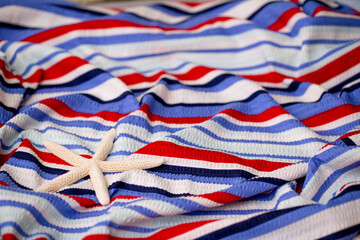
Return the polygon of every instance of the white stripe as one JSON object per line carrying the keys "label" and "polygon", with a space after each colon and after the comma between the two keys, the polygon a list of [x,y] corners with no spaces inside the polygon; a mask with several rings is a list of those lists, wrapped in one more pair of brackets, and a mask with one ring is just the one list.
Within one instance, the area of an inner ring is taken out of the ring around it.
{"label": "white stripe", "polygon": [[[41,164],[41,165],[54,169],[59,169],[68,170],[74,169],[72,168],[74,167],[63,164],[60,164],[48,162],[43,161],[33,150],[27,147],[22,146],[17,149],[17,152],[21,152],[28,153],[34,156]],[[44,149],[37,149],[40,151],[46,152],[46,150]]]}
{"label": "white stripe", "polygon": [[0,9],[0,21],[7,23],[24,26],[32,28],[49,28],[57,26],[75,23],[81,20],[70,17],[66,17],[61,15],[32,8],[13,5],[8,6],[2,7]]}
{"label": "white stripe", "polygon": [[189,13],[196,13],[202,11],[203,11],[212,7],[223,4],[224,3],[229,2],[229,0],[216,0],[218,1],[200,2],[202,4],[195,6],[189,6],[181,2],[167,1],[166,1],[161,4],[165,5],[178,9],[182,10]]}
{"label": "white stripe", "polygon": [[32,95],[26,100],[22,103],[22,107],[42,100],[48,98],[53,98],[62,96],[67,95],[73,95],[81,93],[86,93],[98,98],[103,101],[109,101],[115,99],[121,95],[123,93],[128,90],[125,84],[124,84],[116,78],[110,78],[110,79],[101,84],[98,85],[88,90],[63,92],[58,92],[39,94],[34,94]]}
{"label": "white stripe", "polygon": [[162,216],[168,216],[182,214],[186,212],[186,211],[174,205],[164,201],[161,201],[153,199],[143,199],[140,201],[136,201],[132,203],[130,203],[126,206],[138,206],[146,208],[151,210]]}
{"label": "white stripe", "polygon": [[[1,68],[0,71],[0,75],[4,80],[6,83],[11,84],[20,84],[20,83],[19,79],[15,77],[11,78],[5,77],[4,71]],[[5,68],[11,72],[13,71],[10,71],[5,65]],[[3,60],[4,62],[8,62],[4,60],[4,59],[0,59]]]}
{"label": "white stripe", "polygon": [[[345,71],[333,77],[324,83],[321,84],[322,87],[326,89],[329,89],[341,83],[348,78],[357,74],[360,68],[360,63],[359,63]],[[341,88],[344,89],[358,82],[359,81],[354,81]]]}
{"label": "white stripe", "polygon": [[294,102],[309,103],[318,101],[322,95],[325,91],[325,89],[316,84],[311,84],[304,93],[300,96],[290,96],[275,93],[271,93],[269,94],[277,103],[282,104],[290,103]]}
{"label": "white stripe", "polygon": [[[73,39],[80,37],[98,37],[111,36],[115,37],[120,35],[133,34],[144,33],[153,34],[157,34],[162,33],[168,35],[185,33],[190,34],[198,33],[202,31],[219,27],[224,28],[228,28],[244,23],[248,23],[248,21],[240,20],[236,19],[229,19],[229,20],[217,22],[210,24],[208,24],[192,30],[186,29],[172,29],[170,30],[153,27],[148,27],[145,25],[142,27],[141,25],[137,27],[129,26],[114,27],[101,29],[79,29],[68,32],[54,38],[42,42],[49,46],[59,45]],[[127,49],[126,47],[121,50]],[[132,43],[128,45],[136,44]],[[155,40],[151,42],[156,42]],[[113,54],[115,52],[110,52]]]}
{"label": "white stripe", "polygon": [[357,112],[350,114],[328,123],[326,123],[322,125],[314,127],[309,128],[314,131],[326,131],[337,128],[338,127],[343,126],[349,123],[359,120],[360,114],[360,112]]}
{"label": "white stripe", "polygon": [[94,66],[93,66],[89,64],[85,64],[71,71],[60,77],[51,79],[43,79],[40,83],[40,85],[54,85],[63,84],[69,82],[70,82],[76,78],[90,71],[91,70],[95,69]]}
{"label": "white stripe", "polygon": [[[39,103],[35,105],[31,108],[42,110],[41,111],[45,113],[49,116],[57,120],[69,122],[76,121],[93,121],[101,124],[105,126],[114,126],[115,121],[108,121],[103,119],[103,118],[96,116],[92,116],[88,118],[84,117],[66,117],[59,114],[55,111],[47,106],[47,105]],[[41,128],[40,126],[36,129],[43,130],[49,126],[56,126],[56,128],[63,130],[65,130],[65,126],[54,124],[52,125],[48,123],[47,125],[43,125]],[[85,137],[95,138],[99,138],[96,135],[88,131],[84,133],[81,133],[81,136]],[[81,111],[80,114],[82,113]]]}
{"label": "white stripe", "polygon": [[289,33],[291,32],[296,23],[303,19],[308,18],[308,17],[309,16],[302,12],[301,12],[294,14],[287,22],[285,26],[278,30],[277,30],[278,32]]}
{"label": "white stripe", "polygon": [[256,1],[244,1],[240,2],[229,10],[221,14],[221,16],[226,16],[241,19],[247,19],[257,11],[263,6],[266,4],[273,2],[279,2],[275,0],[258,0]]}
{"label": "white stripe", "polygon": [[[19,193],[8,191],[2,189],[0,192],[1,199],[24,203],[31,205],[37,210],[38,210],[45,219],[51,223],[59,227],[74,228],[81,228],[92,227],[102,219],[103,215],[83,218],[73,219],[66,218],[53,207],[53,205],[44,198],[28,194],[24,195]],[[12,214],[5,214],[1,217],[6,217],[7,220],[14,220],[13,218],[21,215],[24,221],[33,224],[23,224],[21,229],[30,234],[34,229],[38,229],[41,232],[48,232],[40,229],[43,228],[28,211],[23,208],[11,207],[7,206],[2,212],[3,213],[12,211]],[[114,217],[113,218],[114,223],[128,225],[135,220],[149,219],[136,211],[135,211],[122,206],[118,207],[115,206],[108,210],[108,216]],[[45,193],[49,195],[55,195],[61,198],[70,205],[73,211],[80,213],[89,213],[102,210],[109,207],[99,206],[90,208],[82,207],[74,200],[62,194]],[[81,233],[73,233],[69,234],[52,229],[52,236],[56,238],[66,235],[66,239],[78,239],[89,232]],[[128,232],[124,230],[120,231],[127,236],[136,236],[137,232]],[[90,230],[99,233],[99,228],[108,228],[108,226],[101,226]],[[141,233],[140,236],[145,234]],[[44,211],[45,207],[47,211]],[[28,218],[28,221],[24,220]],[[15,212],[19,214],[14,214]],[[118,202],[117,198],[116,202]]]}
{"label": "white stripe", "polygon": [[23,94],[21,93],[11,93],[4,92],[0,87],[0,102],[6,106],[12,108],[17,109],[21,102],[23,98]]}
{"label": "white stripe", "polygon": [[317,13],[315,17],[324,17],[322,16],[336,18],[338,17],[357,20],[359,19],[359,16],[355,15],[339,13],[339,12],[322,11],[321,11]]}
{"label": "white stripe", "polygon": [[185,103],[189,104],[202,103],[227,103],[235,101],[240,101],[245,99],[252,95],[255,92],[259,90],[263,90],[260,86],[253,82],[248,80],[243,80],[237,82],[223,90],[218,92],[202,92],[194,91],[189,89],[185,89],[169,90],[166,86],[162,85],[157,85],[142,95],[137,98],[140,99],[146,94],[153,93],[162,98],[162,100],[168,104],[172,104]]}
{"label": "white stripe", "polygon": [[[25,79],[30,77],[39,69],[47,69],[58,63],[60,61],[71,56],[67,53],[59,52],[59,49],[42,45],[34,44],[21,51],[19,51],[16,57],[14,62],[12,63],[12,67]],[[46,61],[41,63],[40,65],[36,63],[40,61],[54,53],[58,53],[57,55]],[[24,76],[24,71],[32,64],[34,64],[26,74]],[[16,46],[16,50],[21,46],[17,46],[17,44],[11,44]]]}
{"label": "white stripe", "polygon": [[129,90],[125,84],[118,79],[116,78],[111,78],[105,82],[101,84],[100,84],[94,88],[84,91],[84,93],[86,93],[96,97],[102,100],[103,101],[109,101],[114,99],[120,96],[125,92]]}
{"label": "white stripe", "polygon": [[[204,41],[208,42],[206,46],[211,43],[218,45],[220,41],[225,43],[229,41],[221,41],[220,37],[204,37],[202,38],[193,38],[186,40],[182,40],[182,42],[186,41],[190,42],[182,47],[179,46],[179,40],[172,40],[166,41],[166,44],[172,44],[168,47],[164,47],[164,43],[162,40],[161,52],[154,52],[154,49],[158,49],[155,42],[151,42],[151,44],[132,44],[132,47],[139,46],[136,50],[127,52],[136,56],[135,52],[150,52],[148,53],[174,52],[164,55],[156,56],[130,60],[114,60],[98,55],[91,60],[92,63],[103,68],[115,67],[122,63],[127,67],[135,69],[140,72],[156,69],[170,68],[175,65],[179,65],[184,62],[195,62],[200,65],[216,68],[231,69],[227,71],[242,75],[253,75],[262,74],[274,71],[274,66],[266,66],[250,70],[235,70],[238,68],[250,67],[256,65],[261,65],[269,61],[274,61],[294,67],[296,67],[309,61],[318,59],[326,53],[325,49],[319,48],[313,45],[303,47],[307,49],[306,53],[293,49],[280,49],[276,47],[268,45],[262,45],[256,48],[240,52],[219,54],[209,52],[200,54],[186,51],[191,50],[189,46],[197,46],[197,44],[204,46]],[[337,52],[314,64],[295,72],[292,70],[276,67],[276,72],[293,77],[299,77],[311,72],[326,65],[355,48],[360,44],[360,42],[340,50]],[[101,49],[106,56],[110,51],[124,54],[124,51],[114,51],[119,47],[124,48],[129,45],[120,44],[103,47]],[[93,53],[77,47],[73,52],[85,58]],[[339,47],[336,44],[328,45],[328,51]],[[281,59],[276,55],[272,54],[274,51],[283,53]],[[266,59],[258,55],[259,50],[263,52],[262,56],[266,56]],[[170,46],[175,43],[177,47]],[[242,37],[241,42],[245,41]],[[214,42],[215,38],[219,40]],[[311,52],[310,56],[308,52]],[[100,48],[100,46],[95,47]]]}
{"label": "white stripe", "polygon": [[[204,160],[188,159],[184,158],[166,157],[162,157],[166,160],[164,164],[172,166],[188,167],[193,168],[203,168],[216,170],[220,169],[225,170],[243,170],[258,176],[269,176],[272,175],[266,172],[259,171],[253,168],[238,164],[234,163],[219,163],[209,162]],[[156,156],[143,154],[135,153],[131,155],[131,158],[138,159],[148,159],[159,158]],[[289,176],[296,175],[292,173],[287,175],[289,179]],[[286,177],[286,172],[282,175],[284,176],[280,175],[278,176]],[[250,157],[249,160],[251,161]],[[264,159],[266,158],[261,158]]]}
{"label": "white stripe", "polygon": [[325,204],[333,198],[335,193],[343,186],[347,183],[351,182],[352,181],[359,181],[360,179],[359,173],[360,167],[356,167],[346,172],[335,181],[334,180],[330,186],[327,186],[327,190],[324,192],[319,200],[319,203]]}
{"label": "white stripe", "polygon": [[[195,239],[212,232],[214,232],[223,228],[225,228],[239,222],[247,220],[243,218],[238,217],[240,218],[230,219],[224,219],[210,223],[207,224],[196,228],[190,231],[188,231],[172,238],[169,239],[173,240],[182,240]],[[258,214],[252,214],[252,218],[253,217],[260,214],[256,213]]]}
{"label": "white stripe", "polygon": [[296,81],[290,78],[285,78],[284,80],[278,83],[266,82],[259,82],[259,84],[263,87],[275,88],[286,89],[290,86],[292,82],[294,82]]}
{"label": "white stripe", "polygon": [[[197,182],[190,180],[186,179],[178,180],[162,178],[155,175],[142,170],[132,170],[114,174],[109,174],[105,175],[106,180],[109,186],[115,182],[120,181],[127,183],[145,187],[154,187],[162,189],[174,194],[203,194],[210,193],[226,189],[231,185],[227,184],[223,184],[207,183]],[[70,186],[63,188],[66,189],[78,188],[85,189],[93,189],[92,184],[90,180],[86,180],[79,183],[76,183]],[[132,159],[131,155],[128,159]]]}
{"label": "white stripe", "polygon": [[148,19],[153,21],[157,21],[169,24],[176,24],[184,21],[188,19],[189,18],[188,16],[178,17],[167,14],[166,13],[152,8],[147,6],[137,6],[135,7],[128,8],[127,7],[126,12],[133,13],[140,16]]}
{"label": "white stripe", "polygon": [[355,150],[357,149],[352,149],[335,158],[329,162],[321,165],[316,171],[316,172],[307,183],[305,187],[303,189],[301,195],[306,198],[311,199],[315,196],[319,189],[322,184],[329,178],[331,174],[333,174],[336,169],[340,169],[352,164],[358,160],[359,151]]}
{"label": "white stripe", "polygon": [[335,196],[333,197],[337,197],[343,192],[350,187],[360,185],[360,181],[352,181],[350,182],[349,182],[340,187],[337,191]]}
{"label": "white stripe", "polygon": [[207,208],[211,208],[216,207],[221,205],[223,204],[217,203],[215,202],[206,198],[194,196],[187,196],[183,197],[180,197],[180,198],[189,200],[197,203]]}
{"label": "white stripe", "polygon": [[[27,42],[23,42],[17,41],[13,43],[7,42],[10,43],[8,47],[7,47],[5,51],[4,59],[3,59],[6,64],[7,65],[13,67],[13,66],[17,59],[15,58],[14,64],[10,65],[10,60],[14,58],[14,55],[18,49],[28,44]],[[1,9],[0,7],[0,14],[1,14],[2,7]],[[1,16],[0,15],[0,20],[1,20]],[[31,46],[30,47],[31,49]]]}
{"label": "white stripe", "polygon": [[129,86],[129,88],[134,89],[142,89],[151,87],[157,84],[160,79],[166,78],[174,80],[181,83],[181,84],[189,86],[194,85],[203,85],[213,80],[220,75],[225,73],[224,71],[218,70],[213,70],[208,73],[197,79],[185,80],[179,80],[175,77],[171,75],[167,74],[164,74],[159,77],[156,81],[152,82],[144,82],[136,84]]}
{"label": "white stripe", "polygon": [[359,208],[360,200],[353,200],[355,201],[347,202],[342,204],[325,210],[315,214],[309,216],[299,220],[293,223],[276,230],[270,232],[253,239],[277,239],[275,240],[284,239],[317,239],[339,231],[351,227],[360,223],[360,213]]}
{"label": "white stripe", "polygon": [[[194,128],[190,128],[185,132],[180,132],[176,135],[190,143],[203,147],[213,149],[219,151],[240,153],[246,155],[246,154],[263,155],[285,156],[302,157],[310,157],[318,151],[318,149],[322,147],[325,143],[315,142],[306,143],[299,145],[283,145],[266,143],[232,142],[227,142],[215,139]],[[173,142],[177,144],[184,145],[184,144],[172,138],[167,141]],[[291,160],[284,160],[285,162],[289,162]],[[259,134],[260,139],[262,134]]]}
{"label": "white stripe", "polygon": [[[168,179],[162,178],[144,171],[135,170],[133,171],[127,171],[120,173],[104,175],[109,186],[115,182],[120,181],[146,187],[156,187],[167,191],[174,194],[194,194],[194,195],[210,193],[223,190],[229,187],[230,185],[225,184],[205,183],[192,181],[187,179],[179,180]],[[45,182],[35,170],[31,169],[13,166],[13,165],[6,164],[1,168],[10,175],[10,177],[19,184],[30,189],[35,189]],[[63,188],[63,190],[77,188],[93,190],[92,184],[90,180],[86,180]],[[29,176],[31,176],[31,180],[29,180]]]}

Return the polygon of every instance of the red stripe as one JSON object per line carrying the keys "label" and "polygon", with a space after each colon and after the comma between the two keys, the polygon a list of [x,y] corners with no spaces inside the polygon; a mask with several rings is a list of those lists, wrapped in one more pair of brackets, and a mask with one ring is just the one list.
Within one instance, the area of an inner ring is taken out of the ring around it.
{"label": "red stripe", "polygon": [[210,72],[214,70],[214,69],[208,67],[202,66],[196,66],[190,70],[186,73],[182,74],[170,74],[164,71],[161,71],[151,76],[145,76],[141,74],[137,73],[128,74],[128,75],[119,76],[117,77],[123,81],[126,85],[132,85],[144,82],[155,82],[159,79],[164,75],[168,74],[173,76],[179,80],[184,81],[193,81],[197,80]]}
{"label": "red stripe", "polygon": [[89,114],[91,113],[87,113],[79,112],[75,111],[59,100],[55,99],[45,99],[40,102],[40,103],[45,105],[50,108],[56,112],[60,115],[71,118],[78,117],[90,118],[93,117],[99,117],[107,121],[117,122],[118,121],[125,116],[129,115],[127,114],[121,114],[117,112],[113,112],[103,111],[95,113]]}
{"label": "red stripe", "polygon": [[349,182],[345,184],[340,188],[339,192],[341,192],[346,188],[349,186],[358,185],[360,184],[360,183],[356,181],[351,181],[353,182]]}
{"label": "red stripe", "polygon": [[66,195],[76,201],[80,206],[85,207],[87,208],[96,206],[96,203],[92,200],[87,198],[76,196],[70,195]]}
{"label": "red stripe", "polygon": [[[33,146],[31,142],[27,139],[24,139],[22,143],[21,143],[19,147],[25,147],[31,149],[41,160],[45,162],[58,164],[72,166],[60,158],[49,152],[44,152],[39,150]],[[91,158],[91,156],[83,154],[79,156],[81,156],[85,158]]]}
{"label": "red stripe", "polygon": [[154,82],[158,80],[162,75],[167,74],[163,71],[160,72],[151,76],[145,76],[139,73],[134,73],[126,75],[120,76],[117,77],[124,83],[129,86],[130,85],[132,85],[144,82]]}
{"label": "red stripe", "polygon": [[[185,30],[195,30],[207,25],[210,25],[216,23],[222,22],[226,22],[226,21],[234,19],[235,18],[224,16],[219,16],[221,17],[216,17],[212,19],[206,21],[198,25],[194,26],[190,28],[184,29]],[[175,30],[180,30],[178,29],[172,29]]]}
{"label": "red stripe", "polygon": [[249,122],[264,122],[272,119],[276,117],[284,114],[288,114],[288,112],[283,108],[279,106],[275,106],[270,108],[259,114],[255,115],[250,115],[237,111],[233,109],[227,109],[222,111],[221,113],[224,113],[240,121]]}
{"label": "red stripe", "polygon": [[[115,112],[102,111],[97,113],[92,114],[88,113],[84,113],[75,111],[59,100],[55,99],[46,99],[39,102],[45,105],[64,117],[74,118],[75,117],[83,117],[85,118],[98,117],[108,121],[118,122],[122,118],[129,114],[122,114]],[[264,112],[257,115],[250,115],[242,113],[236,110],[231,109],[227,109],[220,112],[228,115],[240,121],[251,122],[264,122],[283,114],[288,114],[286,110],[279,106],[275,106],[264,111]],[[147,104],[143,104],[139,110],[143,112],[147,115],[148,119],[152,121],[160,121],[165,123],[178,124],[193,124],[200,123],[212,118],[214,116],[200,117],[183,117],[179,118],[171,117],[164,117],[159,115],[153,114]]]}
{"label": "red stripe", "polygon": [[283,82],[283,80],[287,78],[291,78],[291,77],[275,72],[270,72],[268,73],[256,75],[239,75],[245,78],[249,79],[253,81],[260,82],[264,82],[279,83]]}
{"label": "red stripe", "polygon": [[[6,233],[2,235],[2,240],[18,240],[18,238],[14,235],[11,233]],[[33,239],[35,240],[47,240],[46,238],[42,237],[38,238]]]}
{"label": "red stripe", "polygon": [[3,73],[5,78],[8,79],[10,79],[14,78],[18,79],[21,84],[24,81],[22,77],[18,75],[13,74],[13,73],[6,68],[6,64],[1,58],[0,60],[0,69]]}
{"label": "red stripe", "polygon": [[196,3],[198,2],[182,2],[184,1],[180,2],[181,3],[188,6],[192,7],[196,7],[205,4],[201,2]]}
{"label": "red stripe", "polygon": [[318,114],[310,117],[300,121],[308,127],[315,127],[323,125],[331,122],[351,114],[356,113],[360,111],[360,105],[356,105],[344,104]]}
{"label": "red stripe", "polygon": [[71,165],[54,155],[54,154],[46,152],[43,152],[35,148],[32,144],[28,139],[24,139],[22,143],[21,143],[19,147],[25,147],[31,149],[41,160],[45,162],[58,164],[71,166]]}
{"label": "red stripe", "polygon": [[268,29],[275,31],[276,31],[284,27],[293,16],[298,13],[302,12],[299,8],[295,7],[284,12],[273,24],[268,27]]}
{"label": "red stripe", "polygon": [[6,163],[9,159],[11,157],[12,157],[15,152],[16,152],[17,148],[15,149],[10,153],[6,154],[0,154],[0,167]]}
{"label": "red stripe", "polygon": [[0,185],[7,187],[9,187],[6,183],[0,180]]}
{"label": "red stripe", "polygon": [[314,11],[312,15],[314,17],[319,13],[324,11],[325,12],[331,12],[339,14],[355,16],[360,16],[360,14],[357,10],[353,9],[350,10],[354,11],[354,14],[341,12],[333,10],[333,9],[323,6],[318,6],[320,7],[317,7]]}
{"label": "red stripe", "polygon": [[70,56],[58,62],[54,65],[44,71],[44,74],[42,78],[43,80],[48,79],[54,79],[63,76],[68,73],[81,66],[87,64],[87,61],[84,60],[80,58],[72,56]]}
{"label": "red stripe", "polygon": [[133,200],[142,198],[143,197],[134,196],[118,195],[115,197],[111,198],[111,202],[115,201],[116,199],[120,199]]}
{"label": "red stripe", "polygon": [[359,63],[360,47],[357,47],[338,58],[326,65],[315,71],[305,75],[297,79],[298,81],[309,82],[319,84],[321,84],[334,77],[344,72]]}
{"label": "red stripe", "polygon": [[120,20],[91,20],[93,21],[89,21],[72,24],[51,29],[31,36],[27,38],[23,39],[23,41],[38,43],[42,43],[43,42],[60,36],[67,33],[78,30],[103,29],[123,27],[140,27],[145,28],[147,27],[139,24],[138,24]]}
{"label": "red stripe", "polygon": [[124,12],[124,10],[119,8],[107,7],[105,8],[111,10],[118,12],[116,13],[120,13]]}
{"label": "red stripe", "polygon": [[333,12],[338,13],[340,12],[337,12],[331,9],[324,6],[320,6],[318,7],[314,10],[314,11],[312,15],[312,17],[314,17],[320,12],[324,11],[329,12]]}
{"label": "red stripe", "polygon": [[343,135],[339,138],[337,140],[343,139],[349,137],[356,135],[360,133],[360,130],[356,130],[358,131],[349,132]]}
{"label": "red stripe", "polygon": [[31,83],[36,82],[40,82],[41,78],[42,79],[44,72],[44,70],[40,69],[36,70],[29,78],[24,79],[22,76],[13,74],[13,73],[6,68],[6,65],[4,61],[2,60],[0,60],[0,68],[4,74],[5,78],[9,79],[14,78],[18,79],[21,84],[25,82],[29,82]]}
{"label": "red stripe", "polygon": [[101,239],[122,240],[130,240],[151,239],[168,239],[177,236],[181,235],[192,230],[213,222],[218,221],[216,220],[207,220],[203,221],[193,222],[181,224],[171,227],[163,229],[152,235],[148,237],[142,238],[128,238],[116,237],[108,235],[103,234],[99,234],[87,236],[82,240],[94,240]]}
{"label": "red stripe", "polygon": [[86,61],[80,58],[72,56],[63,59],[47,69],[37,69],[32,75],[27,78],[24,79],[22,76],[13,74],[11,71],[7,70],[4,60],[0,60],[0,68],[3,72],[5,77],[9,79],[14,78],[18,79],[21,83],[27,82],[30,83],[38,83],[44,80],[48,80],[60,77],[66,74],[87,63]]}
{"label": "red stripe", "polygon": [[40,81],[54,79],[63,76],[68,73],[83,65],[87,64],[88,63],[84,60],[80,58],[72,56],[71,56],[64,59],[63,59],[47,69],[40,69],[36,70],[34,74],[33,74],[29,77],[23,80],[24,82],[35,83],[42,82]]}
{"label": "red stripe", "polygon": [[208,199],[214,202],[222,204],[226,204],[238,201],[244,198],[228,193],[224,192],[213,192],[215,193],[211,193],[199,195],[195,195],[195,197],[200,197]]}
{"label": "red stripe", "polygon": [[257,170],[265,172],[269,172],[292,164],[291,163],[273,162],[265,160],[257,159],[246,159],[242,158],[229,154],[221,152],[194,148],[177,145],[173,143],[164,141],[158,141],[147,145],[136,152],[138,154],[154,155],[159,156],[171,157],[205,161],[217,163],[225,163],[238,164],[243,166],[250,167]]}
{"label": "red stripe", "polygon": [[358,58],[360,54],[360,46],[354,49],[341,56],[324,66],[316,70],[302,76],[298,78],[293,77],[274,72],[270,72],[265,74],[255,75],[240,75],[243,77],[254,81],[261,82],[266,82],[279,83],[283,81],[284,79],[289,78],[299,81],[304,82],[308,82],[317,84],[321,84],[338,75],[346,71],[354,66],[359,63]]}
{"label": "red stripe", "polygon": [[360,12],[353,8],[350,9],[353,11],[354,11],[354,15],[356,16],[360,16]]}
{"label": "red stripe", "polygon": [[173,74],[177,79],[185,81],[190,81],[198,79],[202,77],[215,69],[203,66],[196,66],[186,73],[182,74]]}
{"label": "red stripe", "polygon": [[[232,109],[226,109],[218,113],[228,114],[227,115],[240,121],[247,122],[264,122],[272,119],[276,117],[285,114],[289,114],[286,110],[279,106],[275,106],[270,108],[259,114],[253,115],[245,114],[236,110]],[[153,114],[150,109],[148,105],[143,104],[139,110],[147,114],[148,119],[152,121],[159,121],[167,123],[178,124],[194,124],[203,122],[212,118],[214,116],[202,117],[183,117],[179,118],[171,117],[165,117],[158,115]]]}
{"label": "red stripe", "polygon": [[14,235],[11,233],[6,233],[2,235],[2,240],[18,240],[18,238]]}
{"label": "red stripe", "polygon": [[[41,43],[51,39],[56,38],[67,33],[78,30],[88,30],[116,28],[125,27],[148,28],[156,29],[160,29],[164,31],[176,31],[184,29],[170,28],[165,28],[158,26],[148,26],[122,20],[92,20],[90,21],[82,22],[59,27],[44,31],[24,39],[22,40],[24,41],[36,43]],[[206,21],[198,25],[184,30],[194,30],[206,25],[213,24],[213,23],[226,21],[233,18],[227,17],[218,17],[213,19]]]}
{"label": "red stripe", "polygon": [[[44,105],[45,105],[53,110],[60,115],[71,118],[78,117],[83,117],[85,118],[98,117],[108,121],[116,122],[129,114],[121,114],[116,112],[100,111],[102,112],[92,113],[93,114],[80,112],[75,111],[59,100],[55,99],[46,99],[39,102]],[[221,112],[230,116],[240,121],[251,122],[264,122],[283,114],[287,114],[286,110],[278,106],[266,109],[263,113],[256,115],[248,115],[232,109],[227,109]],[[200,117],[184,117],[180,118],[170,117],[165,117],[158,115],[152,113],[148,105],[144,104],[138,109],[143,112],[147,115],[148,119],[152,121],[160,121],[165,123],[178,124],[193,124],[200,123],[212,118],[214,116]]]}

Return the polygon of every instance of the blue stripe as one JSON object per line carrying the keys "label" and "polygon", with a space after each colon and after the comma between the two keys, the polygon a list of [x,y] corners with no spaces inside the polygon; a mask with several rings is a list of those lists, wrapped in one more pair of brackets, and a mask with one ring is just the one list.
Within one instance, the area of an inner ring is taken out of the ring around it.
{"label": "blue stripe", "polygon": [[[214,139],[225,142],[247,143],[264,144],[269,144],[284,145],[286,146],[307,144],[310,143],[321,142],[325,144],[329,142],[319,138],[307,138],[302,140],[292,141],[270,141],[258,140],[238,139],[232,139],[220,137],[215,134],[209,130],[203,127],[199,126],[195,126],[194,128],[199,130],[208,136],[212,137]],[[238,130],[234,130],[232,131],[236,131]],[[278,123],[281,124],[283,123]]]}
{"label": "blue stripe", "polygon": [[[280,159],[299,160],[308,160],[309,158],[305,156],[293,156],[285,155],[260,154],[254,154],[245,152],[238,152],[228,151],[221,149],[221,152],[224,152],[230,154],[237,155],[240,157],[256,157],[261,158],[265,157],[268,158],[272,158],[276,159],[276,158]],[[197,144],[192,143],[188,141],[187,141],[180,137],[175,135],[169,135],[168,138],[171,138],[176,140],[179,141],[179,142],[189,146],[198,148],[202,149],[220,151],[217,149],[211,148],[202,146]]]}
{"label": "blue stripe", "polygon": [[318,190],[312,199],[312,200],[317,201],[321,200],[320,199],[324,194],[336,181],[336,180],[345,175],[348,175],[348,172],[360,166],[360,162],[355,162],[343,168],[333,171],[324,182],[318,189]]}
{"label": "blue stripe", "polygon": [[[0,230],[4,228],[11,227],[15,229],[16,229],[17,233],[18,233],[22,236],[29,239],[32,238],[37,237],[35,236],[41,237],[45,236],[49,239],[54,240],[56,239],[52,237],[53,236],[45,232],[40,232],[32,234],[27,234],[27,233],[23,231],[22,227],[15,222],[11,221],[7,221],[0,224]],[[3,231],[4,233],[6,232],[4,231]]]}

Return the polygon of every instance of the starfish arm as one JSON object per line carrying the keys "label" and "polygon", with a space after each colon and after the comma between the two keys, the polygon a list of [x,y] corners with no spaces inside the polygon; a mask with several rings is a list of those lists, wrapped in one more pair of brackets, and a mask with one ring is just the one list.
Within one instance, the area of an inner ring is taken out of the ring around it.
{"label": "starfish arm", "polygon": [[150,159],[152,160],[140,159],[128,160],[112,162],[107,161],[105,162],[99,162],[98,165],[103,172],[116,172],[129,170],[140,169],[144,169],[153,168],[159,166],[163,164],[164,160],[163,158],[160,158],[156,159]]}
{"label": "starfish arm", "polygon": [[116,130],[114,129],[110,129],[112,130],[108,131],[101,141],[96,152],[95,153],[93,157],[94,160],[98,160],[102,161],[106,160],[106,159],[110,152],[113,146],[113,142],[116,137]]}
{"label": "starfish arm", "polygon": [[62,146],[54,142],[45,140],[44,143],[45,147],[51,152],[58,157],[70,164],[74,166],[79,166],[84,164],[88,161],[86,159],[78,155],[65,147]]}
{"label": "starfish arm", "polygon": [[110,203],[110,199],[108,190],[108,186],[105,178],[102,172],[99,167],[95,164],[92,164],[90,168],[90,176],[95,193],[98,200],[100,204],[104,205],[108,205]]}
{"label": "starfish arm", "polygon": [[89,174],[89,166],[90,165],[86,164],[85,165],[75,168],[64,174],[45,183],[35,190],[35,191],[40,192],[56,192],[62,188],[72,184]]}

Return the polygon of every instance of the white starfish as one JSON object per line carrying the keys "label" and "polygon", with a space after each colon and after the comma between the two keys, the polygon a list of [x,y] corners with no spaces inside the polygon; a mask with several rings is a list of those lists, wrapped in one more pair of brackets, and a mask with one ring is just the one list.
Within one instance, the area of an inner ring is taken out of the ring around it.
{"label": "white starfish", "polygon": [[160,158],[157,160],[128,160],[112,162],[107,162],[105,161],[113,146],[113,142],[116,136],[116,129],[111,129],[104,137],[101,141],[96,152],[91,159],[87,159],[80,156],[63,146],[51,141],[44,141],[44,144],[47,149],[55,155],[75,167],[74,169],[52,180],[45,183],[34,191],[43,192],[55,192],[66,186],[70,185],[88,175],[89,175],[96,195],[99,201],[103,205],[108,205],[110,201],[107,182],[102,172],[116,172],[137,169],[145,169],[159,166],[165,161]]}

